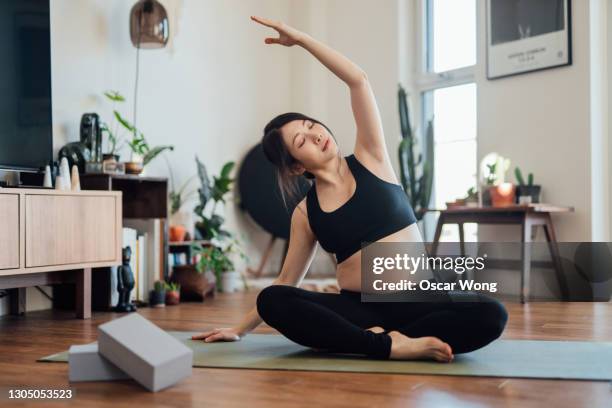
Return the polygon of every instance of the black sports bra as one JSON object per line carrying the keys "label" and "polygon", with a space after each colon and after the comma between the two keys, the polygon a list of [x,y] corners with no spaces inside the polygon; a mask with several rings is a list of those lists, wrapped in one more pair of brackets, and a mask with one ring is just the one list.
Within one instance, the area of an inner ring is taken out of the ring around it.
{"label": "black sports bra", "polygon": [[314,183],[307,193],[307,206],[309,223],[321,246],[327,251],[336,254],[337,262],[340,263],[361,249],[362,242],[366,245],[376,241],[402,229],[416,222],[415,215],[402,186],[384,181],[372,173],[351,154],[345,158],[356,183],[356,188],[354,194],[347,202],[337,209],[331,212],[324,212],[320,207],[315,185]]}

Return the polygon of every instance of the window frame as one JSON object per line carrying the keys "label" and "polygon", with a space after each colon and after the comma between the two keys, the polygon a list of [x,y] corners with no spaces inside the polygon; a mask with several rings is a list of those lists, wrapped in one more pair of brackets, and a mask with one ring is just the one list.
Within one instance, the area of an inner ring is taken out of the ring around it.
{"label": "window frame", "polygon": [[[416,118],[416,126],[425,129],[428,122],[433,116],[433,104],[429,100],[434,90],[473,83],[477,86],[476,79],[476,72],[481,63],[478,56],[478,48],[476,48],[476,60],[474,65],[462,67],[456,69],[440,72],[433,72],[433,0],[418,0],[416,4],[416,12],[418,17],[416,27],[417,57],[413,88],[414,92],[418,99]],[[429,212],[424,219],[424,231],[425,237],[433,237],[434,232],[438,217]],[[477,39],[479,22],[478,11],[478,4],[479,0],[475,0],[476,6],[476,28],[476,47],[478,43]],[[418,132],[419,143],[425,148],[424,132]],[[434,185],[431,202],[435,202],[436,190]],[[475,141],[478,150],[478,134],[476,134]],[[476,173],[478,173],[478,163],[476,163]]]}

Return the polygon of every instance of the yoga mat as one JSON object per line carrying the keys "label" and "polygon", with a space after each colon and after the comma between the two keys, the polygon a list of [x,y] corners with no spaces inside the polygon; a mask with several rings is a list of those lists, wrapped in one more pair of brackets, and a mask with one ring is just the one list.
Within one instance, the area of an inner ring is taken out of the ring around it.
{"label": "yoga mat", "polygon": [[[280,335],[250,334],[240,341],[223,343],[207,343],[191,340],[190,337],[198,332],[168,332],[194,350],[194,367],[288,370],[378,373],[500,377],[509,378],[526,378],[612,381],[612,342],[560,341],[498,340],[479,350],[469,353],[455,356],[455,360],[451,364],[423,361],[388,361],[374,360],[352,355],[335,355],[316,352],[296,344]],[[37,361],[54,362],[67,362],[68,355],[65,351],[42,358]]]}

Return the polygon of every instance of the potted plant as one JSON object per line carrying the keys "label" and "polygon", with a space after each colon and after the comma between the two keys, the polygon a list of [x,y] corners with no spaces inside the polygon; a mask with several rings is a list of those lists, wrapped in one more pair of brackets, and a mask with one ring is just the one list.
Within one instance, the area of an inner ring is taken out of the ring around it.
{"label": "potted plant", "polygon": [[484,171],[483,205],[490,205],[497,207],[512,205],[515,200],[515,188],[514,184],[505,181],[505,175],[510,165],[510,160],[493,153],[488,155],[483,159]]}
{"label": "potted plant", "polygon": [[171,282],[166,284],[166,288],[165,303],[168,305],[175,305],[179,304],[180,300],[180,284],[173,282]]}
{"label": "potted plant", "polygon": [[172,270],[172,281],[178,283],[180,286],[181,300],[186,301],[204,301],[207,296],[214,296],[216,288],[216,278],[213,272],[209,270],[201,272],[197,269],[197,265],[185,264],[187,265],[175,265]]}
{"label": "potted plant", "polygon": [[119,163],[120,155],[116,153],[124,146],[122,145],[117,146],[122,139],[118,132],[118,123],[116,118],[121,115],[119,113],[115,108],[117,103],[121,103],[125,101],[124,97],[116,91],[105,91],[104,96],[113,103],[112,109],[115,122],[112,126],[108,123],[103,121],[100,127],[102,136],[108,138],[108,152],[103,154],[103,160],[107,160],[112,159]]}
{"label": "potted plant", "polygon": [[469,207],[477,207],[478,205],[478,201],[479,201],[477,188],[475,186],[468,189],[465,200],[465,205]]}
{"label": "potted plant", "polygon": [[518,165],[515,169],[515,177],[518,183],[517,190],[517,202],[520,204],[540,203],[541,186],[533,184],[534,178],[533,173],[529,173],[527,183],[525,183],[522,173]]}
{"label": "potted plant", "polygon": [[129,122],[115,107],[116,103],[121,103],[126,100],[118,91],[108,91],[103,94],[106,98],[113,102],[113,111],[114,123],[111,125],[102,121],[101,128],[102,135],[107,137],[109,142],[109,150],[104,156],[104,158],[114,158],[119,162],[119,155],[115,153],[122,148],[125,144],[118,145],[119,141],[123,141],[124,137],[119,132],[119,128],[132,134],[132,139],[126,143],[133,153],[130,162],[126,162],[126,172],[132,174],[140,174],[143,170],[145,166],[162,152],[166,150],[173,150],[173,146],[169,145],[150,147],[144,136],[145,135]]}
{"label": "potted plant", "polygon": [[[194,189],[187,192],[187,188],[196,176],[194,175],[185,181],[178,190],[173,190],[169,192],[169,200],[170,216],[169,220],[170,224],[169,231],[169,239],[173,242],[179,242],[184,241],[189,228],[191,237],[193,234],[192,225],[192,213],[188,211],[183,211],[181,210],[186,201],[198,191]],[[171,185],[174,186],[174,179],[171,168],[170,169]]]}
{"label": "potted plant", "polygon": [[215,275],[218,290],[227,293],[236,291],[240,289],[240,280],[245,289],[247,289],[247,284],[244,276],[237,271],[234,263],[231,258],[232,254],[237,253],[244,259],[247,258],[240,248],[237,241],[234,239],[224,248],[217,245],[212,245],[204,247],[200,246],[193,248],[195,253],[199,254],[200,258],[196,266],[197,270],[201,273],[208,271],[212,271]]}
{"label": "potted plant", "polygon": [[124,120],[121,124],[133,133],[132,140],[128,142],[128,145],[132,151],[131,161],[126,163],[126,172],[134,174],[140,174],[146,165],[165,150],[172,150],[175,148],[170,145],[165,145],[153,147],[150,147],[142,132],[135,128],[128,122]]}
{"label": "potted plant", "polygon": [[162,280],[154,282],[154,289],[150,291],[149,301],[150,307],[165,307],[166,291],[166,282]]}
{"label": "potted plant", "polygon": [[[228,162],[222,167],[219,177],[213,176],[213,182],[210,181],[206,168],[202,162],[196,156],[196,160],[198,175],[200,186],[198,190],[199,203],[194,209],[195,214],[201,219],[195,225],[198,238],[204,240],[210,240],[214,238],[222,239],[230,236],[229,232],[222,229],[224,218],[215,212],[219,203],[225,203],[225,195],[229,192],[234,179],[230,178],[230,173],[234,166],[234,162]],[[211,210],[206,212],[210,202],[213,203]]]}

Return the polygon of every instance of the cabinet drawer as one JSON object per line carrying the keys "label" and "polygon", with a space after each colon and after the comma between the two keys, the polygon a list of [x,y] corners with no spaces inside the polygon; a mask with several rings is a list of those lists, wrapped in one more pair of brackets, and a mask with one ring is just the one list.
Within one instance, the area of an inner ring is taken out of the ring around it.
{"label": "cabinet drawer", "polygon": [[34,267],[110,261],[116,260],[118,229],[116,210],[119,205],[117,198],[112,196],[25,195],[25,226],[26,234],[25,239],[26,267]]}
{"label": "cabinet drawer", "polygon": [[15,194],[0,194],[0,269],[19,269],[19,195]]}

